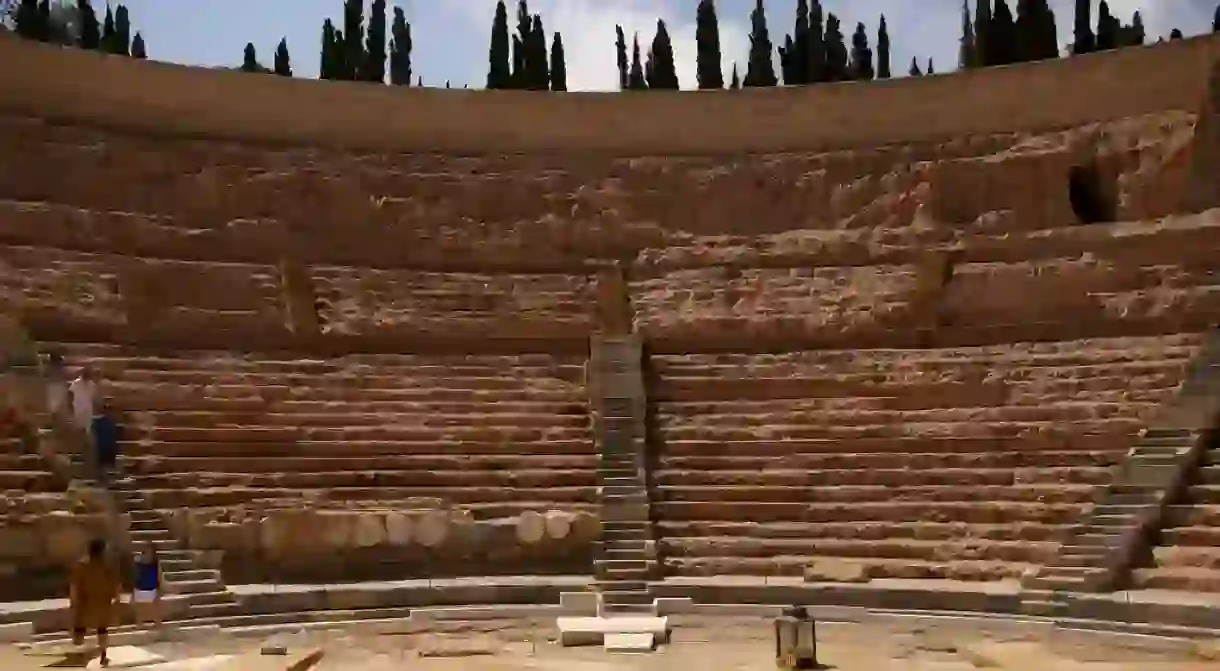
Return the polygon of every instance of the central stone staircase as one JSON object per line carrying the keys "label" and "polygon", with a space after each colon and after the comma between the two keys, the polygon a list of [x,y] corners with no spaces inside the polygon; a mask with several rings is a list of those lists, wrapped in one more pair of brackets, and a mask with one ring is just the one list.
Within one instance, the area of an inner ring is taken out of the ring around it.
{"label": "central stone staircase", "polygon": [[156,548],[162,569],[164,596],[182,596],[188,604],[183,617],[187,619],[217,617],[240,614],[240,604],[237,598],[225,585],[219,570],[204,564],[204,553],[186,548],[175,537],[162,514],[151,507],[143,496],[129,481],[120,480],[110,485],[116,504],[131,518],[130,537],[133,551],[139,551],[150,543]]}
{"label": "central stone staircase", "polygon": [[602,513],[602,532],[595,561],[596,584],[602,596],[602,613],[607,614],[652,614],[653,600],[647,583],[659,572],[648,495],[646,459],[644,387],[641,365],[642,351],[638,338],[628,337],[593,340],[590,361],[590,377],[594,390],[595,435],[599,443],[599,495]]}

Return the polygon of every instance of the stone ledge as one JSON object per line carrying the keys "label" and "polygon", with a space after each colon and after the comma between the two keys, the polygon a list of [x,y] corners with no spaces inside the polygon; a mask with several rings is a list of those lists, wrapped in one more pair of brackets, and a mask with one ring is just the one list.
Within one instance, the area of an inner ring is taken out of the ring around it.
{"label": "stone ledge", "polygon": [[[827,623],[856,623],[881,620],[891,623],[935,621],[939,626],[1083,631],[1157,639],[1195,639],[1220,637],[1220,601],[1158,592],[1077,596],[1066,618],[1029,617],[1016,614],[1021,599],[1013,586],[1005,584],[911,584],[919,581],[881,581],[864,585],[813,583],[743,578],[678,579],[651,583],[658,614],[675,617],[678,627],[686,617],[771,617],[790,604],[808,605],[814,618]],[[307,614],[368,609],[411,608],[409,617],[360,620],[343,617],[332,622],[317,622],[311,626],[395,630],[408,621],[418,623],[450,620],[509,619],[584,615],[596,601],[597,594],[583,591],[592,579],[580,576],[405,581],[348,585],[282,586],[236,586],[243,602],[242,615],[301,614],[303,624],[309,624]],[[28,632],[58,632],[64,604],[59,600],[35,604],[8,604],[6,631],[19,638],[28,638]],[[180,628],[192,628],[191,619],[173,623]],[[277,622],[276,630],[304,626]],[[237,632],[241,626],[224,629]]]}

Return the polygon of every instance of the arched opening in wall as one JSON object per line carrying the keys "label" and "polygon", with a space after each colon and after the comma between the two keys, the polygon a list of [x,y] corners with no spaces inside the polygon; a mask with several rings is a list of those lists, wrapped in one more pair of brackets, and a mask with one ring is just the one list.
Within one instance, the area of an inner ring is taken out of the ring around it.
{"label": "arched opening in wall", "polygon": [[1080,223],[1090,224],[1116,221],[1116,210],[1115,197],[1112,188],[1107,188],[1101,172],[1095,163],[1091,162],[1086,164],[1073,166],[1069,173],[1069,197],[1074,212]]}

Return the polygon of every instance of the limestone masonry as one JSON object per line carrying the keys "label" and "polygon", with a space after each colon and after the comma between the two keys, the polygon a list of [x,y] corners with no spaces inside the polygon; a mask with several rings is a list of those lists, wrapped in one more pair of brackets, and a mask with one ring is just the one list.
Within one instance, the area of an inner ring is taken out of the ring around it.
{"label": "limestone masonry", "polygon": [[[915,81],[722,94],[626,95],[390,91],[180,68],[0,41],[0,63],[23,57],[36,67],[0,70],[0,306],[40,343],[97,367],[126,427],[128,537],[182,553],[182,594],[212,595],[228,584],[521,575],[594,575],[608,605],[626,612],[651,607],[650,582],[724,575],[791,577],[823,584],[892,580],[1021,581],[1030,594],[1127,588],[1220,591],[1220,449],[1211,450],[1209,425],[1178,426],[1167,419],[1220,311],[1220,216],[1213,115],[1220,91],[1207,88],[1220,41],[1199,40]],[[107,528],[99,507],[57,484],[48,463],[14,432],[0,450],[0,592],[25,599],[57,597],[62,569],[90,530]],[[380,149],[359,119],[386,119]],[[228,601],[198,598],[199,614],[222,612]]]}

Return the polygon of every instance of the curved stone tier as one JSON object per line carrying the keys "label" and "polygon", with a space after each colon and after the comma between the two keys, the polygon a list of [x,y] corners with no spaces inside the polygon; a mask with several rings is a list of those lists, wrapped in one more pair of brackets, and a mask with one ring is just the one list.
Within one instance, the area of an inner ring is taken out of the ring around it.
{"label": "curved stone tier", "polygon": [[[452,617],[622,613],[772,614],[781,604],[812,603],[827,620],[898,609],[1019,618],[1049,628],[1114,627],[1162,636],[1210,637],[1220,625],[1208,594],[1220,591],[1220,446],[1207,376],[1220,351],[1206,336],[1220,311],[1213,252],[1220,243],[1220,195],[1214,187],[1220,39],[1210,38],[950,76],[784,90],[634,95],[382,90],[372,86],[211,72],[0,40],[0,60],[28,65],[0,70],[0,161],[22,169],[0,171],[0,308],[73,365],[94,364],[125,429],[121,478],[105,500],[123,513],[122,546],[153,544],[163,554],[170,617],[188,627],[263,631],[289,622],[401,624],[402,617]],[[41,458],[11,439],[0,443],[0,583],[14,599],[54,599],[91,522]],[[54,637],[65,626],[61,602],[0,608],[0,633]]]}

